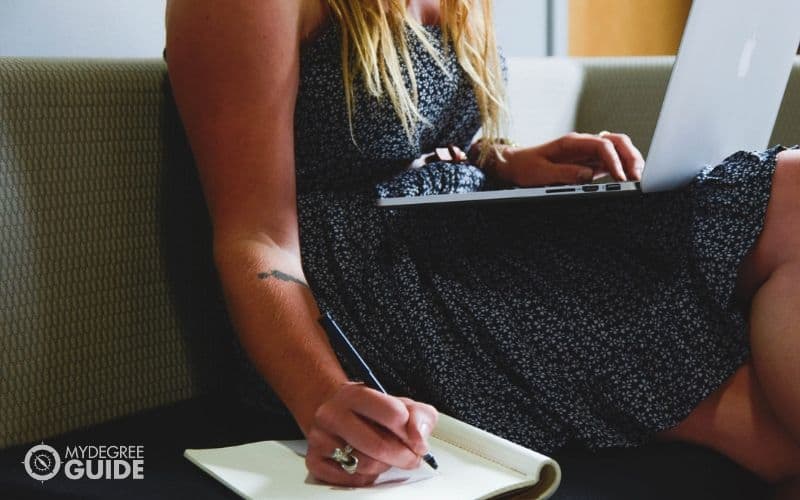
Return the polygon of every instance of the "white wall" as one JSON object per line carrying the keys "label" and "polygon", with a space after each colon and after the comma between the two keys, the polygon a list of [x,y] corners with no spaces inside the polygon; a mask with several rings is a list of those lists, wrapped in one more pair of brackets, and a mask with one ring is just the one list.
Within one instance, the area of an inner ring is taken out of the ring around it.
{"label": "white wall", "polygon": [[548,27],[548,0],[495,0],[495,20],[498,42],[501,46],[506,56],[543,56],[547,54]]}
{"label": "white wall", "polygon": [[160,57],[164,43],[164,10],[165,0],[0,0],[0,56],[89,57]]}
{"label": "white wall", "polygon": [[[164,42],[164,27],[163,16],[165,0],[0,0],[0,56],[99,57],[160,57]],[[548,4],[554,0],[494,0],[498,38],[507,56],[542,56],[547,54],[548,40]]]}

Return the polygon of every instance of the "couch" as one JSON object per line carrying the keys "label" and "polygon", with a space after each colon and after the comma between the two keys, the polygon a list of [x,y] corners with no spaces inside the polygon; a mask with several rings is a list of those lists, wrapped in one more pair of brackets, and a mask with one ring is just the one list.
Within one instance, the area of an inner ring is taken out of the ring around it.
{"label": "couch", "polygon": [[[166,66],[159,60],[60,60],[0,58],[0,498],[233,498],[228,491],[180,457],[184,448],[228,445],[254,440],[298,436],[298,431],[282,408],[260,413],[238,403],[231,390],[239,376],[237,352],[212,263],[208,219],[190,154],[166,82]],[[602,129],[627,132],[646,154],[672,64],[670,57],[613,59],[511,59],[509,63],[514,138],[533,145],[573,130],[596,132]],[[563,466],[563,483],[555,498],[759,498],[769,493],[766,485],[737,465],[711,451],[687,444],[653,444],[642,448],[594,453],[567,449],[555,456]],[[144,480],[68,480],[62,475],[43,483],[29,478],[21,463],[32,444],[44,442],[60,449],[67,445],[144,445]],[[800,64],[798,59],[772,141],[792,145],[800,139]]]}

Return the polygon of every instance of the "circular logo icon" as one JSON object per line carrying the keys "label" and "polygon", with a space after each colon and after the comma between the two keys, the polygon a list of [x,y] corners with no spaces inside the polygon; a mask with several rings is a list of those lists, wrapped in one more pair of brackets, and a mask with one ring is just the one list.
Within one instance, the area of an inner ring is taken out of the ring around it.
{"label": "circular logo icon", "polygon": [[32,447],[27,453],[23,462],[25,469],[29,476],[36,480],[45,481],[53,478],[59,472],[61,465],[60,454],[52,447],[43,443]]}

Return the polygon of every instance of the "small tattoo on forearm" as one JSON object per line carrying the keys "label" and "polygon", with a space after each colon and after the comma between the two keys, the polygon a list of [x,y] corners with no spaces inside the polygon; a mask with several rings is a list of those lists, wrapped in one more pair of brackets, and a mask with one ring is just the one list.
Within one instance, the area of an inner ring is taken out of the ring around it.
{"label": "small tattoo on forearm", "polygon": [[295,277],[277,270],[273,270],[271,271],[257,274],[259,279],[264,280],[271,278],[275,278],[282,281],[289,282],[293,282],[301,285],[307,288],[309,288],[308,284],[301,280]]}

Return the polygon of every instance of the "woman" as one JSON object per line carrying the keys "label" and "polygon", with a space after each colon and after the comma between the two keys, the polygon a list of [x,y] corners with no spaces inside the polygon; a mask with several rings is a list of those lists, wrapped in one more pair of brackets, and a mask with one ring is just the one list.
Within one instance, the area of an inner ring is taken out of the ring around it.
{"label": "woman", "polygon": [[[644,161],[625,134],[573,134],[538,147],[520,148],[501,141],[503,81],[493,36],[489,0],[367,0],[230,1],[170,0],[168,10],[168,53],[170,80],[197,162],[213,223],[215,258],[235,327],[253,364],[290,410],[309,442],[308,469],[319,480],[345,485],[367,485],[390,466],[418,466],[439,410],[546,453],[570,443],[588,447],[633,446],[654,438],[690,441],[718,450],[791,494],[800,472],[800,386],[789,381],[800,380],[800,152],[775,149],[759,154],[737,153],[680,192],[581,206],[562,206],[381,210],[372,205],[376,196],[483,189],[491,181],[525,186],[582,182],[607,171],[617,179],[638,179]],[[387,396],[349,381],[317,321],[321,310],[331,311],[391,393],[413,398]],[[331,458],[333,450],[350,445],[359,464],[353,474]],[[457,161],[468,151],[470,162],[451,161],[428,154],[449,144]],[[481,125],[484,139],[470,143]]]}

